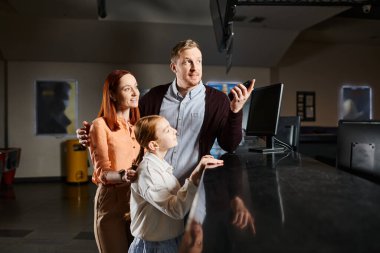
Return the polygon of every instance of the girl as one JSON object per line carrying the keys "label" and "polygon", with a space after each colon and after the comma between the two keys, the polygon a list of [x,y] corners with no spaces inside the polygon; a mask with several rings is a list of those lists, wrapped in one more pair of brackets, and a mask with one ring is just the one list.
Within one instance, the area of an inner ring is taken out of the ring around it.
{"label": "girl", "polygon": [[129,227],[129,222],[124,217],[129,211],[129,206],[130,180],[134,180],[135,171],[130,169],[134,160],[137,156],[139,149],[139,145],[134,137],[133,125],[139,118],[138,102],[139,98],[139,93],[136,80],[132,74],[125,70],[115,70],[110,73],[105,81],[103,89],[103,97],[98,117],[93,122],[90,129],[90,149],[91,159],[94,166],[94,170],[92,181],[98,186],[95,198],[94,219],[94,233],[99,252],[104,253],[124,253],[128,251],[128,242],[131,243],[132,239]]}
{"label": "girl", "polygon": [[[182,187],[172,173],[173,168],[163,159],[169,149],[177,145],[177,141],[176,130],[170,126],[169,122],[163,117],[154,115],[141,118],[135,125],[135,136],[141,147],[137,161],[138,167],[137,171],[138,175],[137,181],[131,184],[131,233],[135,237],[128,252],[132,253],[145,252],[143,253],[156,252],[162,252],[169,253],[178,251],[180,238],[184,231],[184,216],[189,210],[197,189],[202,172],[206,168],[214,168],[223,165],[223,161],[215,159],[209,155],[204,156],[186,181]],[[146,150],[145,156],[144,149]]]}

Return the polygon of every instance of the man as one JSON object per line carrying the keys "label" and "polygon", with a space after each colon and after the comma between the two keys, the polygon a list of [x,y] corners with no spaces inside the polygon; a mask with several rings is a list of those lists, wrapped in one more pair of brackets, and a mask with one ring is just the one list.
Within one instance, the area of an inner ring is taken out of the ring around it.
{"label": "man", "polygon": [[[229,152],[233,152],[241,142],[242,136],[242,108],[249,97],[254,87],[254,79],[248,89],[242,84],[235,86],[231,91],[233,95],[232,101],[222,92],[202,84],[202,55],[198,43],[192,40],[186,40],[178,43],[172,50],[170,67],[175,75],[174,82],[154,87],[141,98],[139,106],[141,115],[159,114],[167,119],[172,127],[177,130],[177,146],[168,151],[165,158],[174,168],[173,173],[182,184],[198,163],[201,157],[209,153],[216,139],[221,148]],[[255,234],[254,221],[243,200],[236,190],[235,195],[231,197],[230,202],[233,214],[232,224],[239,229],[249,228]]]}
{"label": "man", "polygon": [[158,114],[167,118],[171,125],[177,129],[179,142],[177,147],[169,151],[165,158],[175,169],[174,174],[181,182],[185,179],[196,165],[200,157],[209,153],[216,138],[220,146],[225,150],[231,152],[235,150],[241,141],[242,135],[242,109],[253,88],[253,83],[248,91],[242,84],[233,89],[234,99],[230,102],[225,94],[214,89],[203,85],[202,80],[202,56],[199,45],[194,40],[186,40],[178,43],[172,50],[170,67],[176,77],[172,83],[155,87],[150,90],[140,101],[140,111],[142,115]]}

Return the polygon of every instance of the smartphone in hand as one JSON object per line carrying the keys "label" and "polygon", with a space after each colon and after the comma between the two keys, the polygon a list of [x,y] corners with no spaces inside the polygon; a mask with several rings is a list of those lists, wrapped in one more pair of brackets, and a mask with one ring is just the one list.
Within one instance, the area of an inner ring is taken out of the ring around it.
{"label": "smartphone in hand", "polygon": [[[252,83],[252,80],[248,80],[242,84],[244,85],[247,89],[248,89]],[[229,99],[232,101],[234,97],[234,96],[232,92],[231,91],[228,95]]]}

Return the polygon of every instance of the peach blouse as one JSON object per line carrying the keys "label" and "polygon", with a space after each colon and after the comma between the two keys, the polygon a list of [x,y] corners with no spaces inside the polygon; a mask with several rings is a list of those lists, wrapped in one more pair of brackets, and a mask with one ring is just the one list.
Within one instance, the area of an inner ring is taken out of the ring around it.
{"label": "peach blouse", "polygon": [[130,169],[133,161],[138,155],[140,147],[136,140],[134,132],[134,128],[129,122],[125,122],[124,118],[118,118],[118,122],[120,126],[120,129],[116,131],[111,131],[102,117],[98,117],[93,121],[90,130],[90,152],[91,158],[94,168],[94,172],[91,180],[96,184],[100,183],[107,184],[103,178],[103,173],[107,171],[117,171]]}

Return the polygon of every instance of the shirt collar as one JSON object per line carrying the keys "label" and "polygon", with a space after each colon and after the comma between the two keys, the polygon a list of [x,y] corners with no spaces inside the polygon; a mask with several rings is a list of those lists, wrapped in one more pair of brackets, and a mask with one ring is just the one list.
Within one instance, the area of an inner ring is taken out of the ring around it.
{"label": "shirt collar", "polygon": [[[203,84],[202,79],[197,86],[189,92],[187,93],[186,98],[187,96],[190,100],[191,99],[195,97],[205,89],[204,85]],[[175,97],[179,100],[185,99],[184,98],[179,92],[176,84],[176,80],[175,78],[171,85],[171,87],[174,97]]]}
{"label": "shirt collar", "polygon": [[144,160],[145,159],[152,161],[156,166],[157,164],[157,168],[162,171],[166,171],[172,174],[173,168],[169,163],[164,160],[161,159],[154,154],[150,152],[146,152],[144,156]]}
{"label": "shirt collar", "polygon": [[123,117],[119,117],[118,115],[117,119],[118,123],[122,125],[125,128],[129,127],[130,128],[132,127],[132,123],[131,125],[130,122],[125,120]]}

